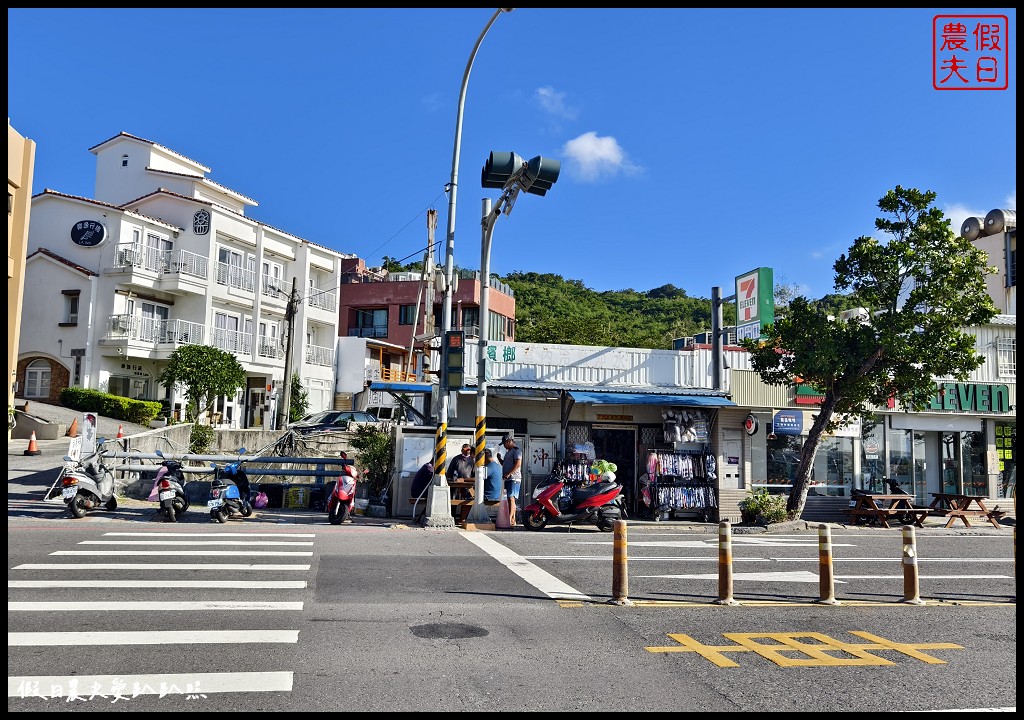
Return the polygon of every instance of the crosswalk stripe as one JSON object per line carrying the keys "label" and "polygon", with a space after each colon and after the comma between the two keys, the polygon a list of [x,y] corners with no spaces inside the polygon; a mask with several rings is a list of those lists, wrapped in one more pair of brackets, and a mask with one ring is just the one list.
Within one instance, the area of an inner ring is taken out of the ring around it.
{"label": "crosswalk stripe", "polygon": [[[188,555],[192,557],[223,556],[238,557],[241,553],[248,557],[309,557],[314,554],[310,551],[247,551],[243,552],[238,550],[189,550]],[[160,550],[112,550],[108,551],[98,550],[66,550],[52,552],[49,556],[159,556],[166,557],[169,552]]]}
{"label": "crosswalk stripe", "polygon": [[[104,537],[213,537],[224,538],[226,533],[162,532],[109,532],[103,533]],[[230,532],[230,536],[250,538],[255,537],[283,537],[306,538],[316,538],[314,533],[235,532],[234,532]]]}
{"label": "crosswalk stripe", "polygon": [[212,601],[110,601],[96,602],[88,601],[66,602],[8,602],[8,612],[15,612],[86,610],[119,611],[139,610],[152,611],[238,610],[302,610],[304,605],[301,601],[290,602],[284,601],[216,600]]}
{"label": "crosswalk stripe", "polygon": [[234,630],[146,630],[142,631],[119,631],[47,632],[8,632],[8,646],[72,646],[95,645],[159,645],[182,644],[236,644],[297,643],[299,630],[248,630],[241,632]]}
{"label": "crosswalk stripe", "polygon": [[288,571],[292,570],[305,571],[310,569],[311,565],[289,564],[232,564],[220,563],[198,564],[140,563],[73,563],[69,564],[53,563],[38,563],[15,566],[14,570],[169,570],[229,570]]}
{"label": "crosswalk stripe", "polygon": [[221,540],[185,541],[169,542],[165,540],[148,541],[144,540],[88,540],[77,543],[79,545],[147,545],[178,546],[220,545],[269,546],[302,546],[307,547],[312,546],[314,542],[280,541],[272,541],[243,539],[244,540]]}
{"label": "crosswalk stripe", "polygon": [[24,581],[8,581],[8,588],[219,588],[250,589],[304,589],[308,584],[304,581],[241,581],[231,580],[197,581],[185,580],[181,581],[111,580],[24,580]]}
{"label": "crosswalk stripe", "polygon": [[226,673],[204,673],[121,675],[31,676],[13,676],[8,678],[8,698],[69,698],[77,692],[79,699],[87,699],[91,695],[134,697],[141,695],[165,695],[229,693],[242,692],[290,692],[293,688],[293,672],[230,672]]}

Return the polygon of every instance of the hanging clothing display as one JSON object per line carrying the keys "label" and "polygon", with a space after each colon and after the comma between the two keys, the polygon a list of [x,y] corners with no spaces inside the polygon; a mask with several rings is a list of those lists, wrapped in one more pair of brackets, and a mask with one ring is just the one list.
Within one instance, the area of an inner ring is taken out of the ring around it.
{"label": "hanging clothing display", "polygon": [[696,515],[706,522],[713,516],[712,510],[718,507],[715,483],[717,479],[717,465],[714,455],[708,452],[680,452],[653,450],[648,453],[646,461],[647,473],[641,479],[641,498],[654,520],[660,520],[682,514]]}

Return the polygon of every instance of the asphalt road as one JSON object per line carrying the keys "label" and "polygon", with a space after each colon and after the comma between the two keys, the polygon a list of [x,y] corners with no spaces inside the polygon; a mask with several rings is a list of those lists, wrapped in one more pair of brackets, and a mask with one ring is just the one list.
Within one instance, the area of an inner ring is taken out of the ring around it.
{"label": "asphalt road", "polygon": [[[45,512],[9,514],[9,710],[218,711],[720,711],[966,710],[1015,708],[1015,584],[1011,532],[920,533],[921,605],[901,603],[900,533],[858,529],[834,532],[838,606],[817,604],[816,531],[734,537],[735,606],[717,604],[717,537],[666,526],[628,528],[629,605],[610,604],[613,568],[612,535],[595,531],[465,531],[426,529],[364,517],[350,526],[330,526],[322,513],[211,524],[199,515],[173,525],[152,521],[145,513],[94,513],[79,521],[50,506]],[[73,681],[79,699],[66,702]]]}

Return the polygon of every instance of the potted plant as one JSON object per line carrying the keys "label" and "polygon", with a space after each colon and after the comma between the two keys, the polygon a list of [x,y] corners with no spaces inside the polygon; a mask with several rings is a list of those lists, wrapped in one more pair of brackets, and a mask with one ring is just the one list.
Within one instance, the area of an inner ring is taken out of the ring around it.
{"label": "potted plant", "polygon": [[388,515],[388,490],[394,465],[395,443],[393,433],[375,425],[355,425],[355,435],[350,443],[356,452],[356,463],[363,473],[368,491],[369,501],[366,511],[367,516],[384,517]]}
{"label": "potted plant", "polygon": [[785,496],[770,494],[767,488],[762,487],[757,490],[750,489],[746,498],[739,503],[741,519],[744,524],[752,524],[756,523],[765,525],[784,521],[787,517],[786,500]]}

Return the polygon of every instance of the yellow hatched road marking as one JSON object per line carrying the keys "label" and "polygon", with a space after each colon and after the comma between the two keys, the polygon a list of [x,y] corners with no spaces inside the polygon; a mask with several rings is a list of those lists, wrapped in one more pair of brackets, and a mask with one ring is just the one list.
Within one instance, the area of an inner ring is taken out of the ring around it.
{"label": "yellow hatched road marking", "polygon": [[[738,663],[727,657],[727,653],[752,652],[782,667],[865,666],[889,666],[897,663],[873,654],[869,651],[885,650],[894,651],[929,664],[945,664],[945,661],[926,654],[922,650],[959,649],[964,647],[951,643],[897,643],[863,631],[851,631],[851,634],[869,641],[865,643],[847,643],[819,633],[723,633],[723,637],[737,644],[719,646],[705,645],[685,634],[671,633],[667,636],[680,644],[675,646],[645,647],[649,652],[694,652],[722,668],[740,667]],[[771,640],[770,644],[760,641]]]}

